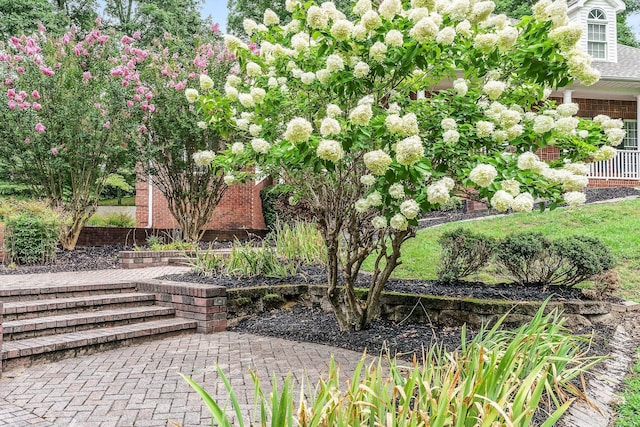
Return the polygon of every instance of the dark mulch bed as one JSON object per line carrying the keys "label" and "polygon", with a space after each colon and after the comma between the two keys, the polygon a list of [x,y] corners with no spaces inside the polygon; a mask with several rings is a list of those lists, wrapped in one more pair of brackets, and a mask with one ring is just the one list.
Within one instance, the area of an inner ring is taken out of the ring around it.
{"label": "dark mulch bed", "polygon": [[[301,342],[310,342],[331,345],[373,355],[382,354],[409,360],[415,356],[420,360],[424,350],[434,345],[440,345],[448,351],[460,349],[463,329],[459,327],[434,324],[397,323],[385,320],[374,320],[367,330],[346,333],[339,330],[335,317],[331,313],[327,313],[316,307],[312,307],[299,303],[290,307],[272,310],[243,320],[228,330],[281,338]],[[572,330],[574,334],[591,336],[590,355],[604,355],[608,353],[607,344],[613,335],[614,328],[602,324],[592,327],[577,327]],[[476,336],[479,330],[467,327],[466,335],[467,341]]]}
{"label": "dark mulch bed", "polygon": [[22,265],[13,267],[5,264],[0,264],[0,275],[17,274],[46,273],[59,272],[116,269],[120,268],[119,252],[125,250],[132,250],[132,248],[121,246],[107,246],[103,247],[79,247],[72,251],[66,250],[60,248],[56,250],[56,257],[53,262],[42,265]]}
{"label": "dark mulch bed", "polygon": [[[505,284],[487,285],[481,282],[472,282],[462,281],[446,284],[431,280],[391,279],[385,286],[385,291],[462,298],[542,301],[550,297],[555,300],[578,299],[587,299],[580,289],[557,286],[552,286],[545,288],[538,286],[522,286],[511,284]],[[300,268],[297,275],[284,278],[273,278],[260,276],[251,278],[241,278],[225,275],[220,275],[209,277],[204,277],[194,273],[166,275],[160,278],[166,280],[199,283],[205,283],[232,288],[240,288],[266,286],[274,286],[286,284],[326,284],[326,272],[323,266],[306,266]],[[367,274],[362,274],[358,281],[363,287],[367,288]]]}

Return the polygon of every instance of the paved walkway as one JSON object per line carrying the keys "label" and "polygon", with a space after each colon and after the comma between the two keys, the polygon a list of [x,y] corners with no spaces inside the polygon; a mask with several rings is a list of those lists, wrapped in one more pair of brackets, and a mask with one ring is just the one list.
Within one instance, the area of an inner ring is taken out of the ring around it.
{"label": "paved walkway", "polygon": [[[273,375],[282,380],[289,372],[297,383],[305,377],[304,384],[315,384],[319,375],[326,372],[329,360],[333,355],[343,370],[346,379],[362,355],[356,352],[326,346],[231,332],[224,332],[209,335],[197,334],[175,337],[89,355],[4,372],[0,382],[0,426],[22,427],[31,426],[92,427],[123,426],[169,426],[180,425],[184,427],[211,425],[209,413],[199,397],[178,374],[183,373],[190,376],[205,387],[214,398],[226,403],[227,394],[216,370],[219,365],[232,383],[245,413],[253,412],[253,398],[254,386],[248,371],[252,370],[260,376],[263,384],[268,386]],[[100,283],[106,280],[132,280],[155,277],[185,270],[180,267],[159,267],[133,270],[109,270],[85,272],[0,276],[0,287],[25,286],[43,286],[49,283]]]}

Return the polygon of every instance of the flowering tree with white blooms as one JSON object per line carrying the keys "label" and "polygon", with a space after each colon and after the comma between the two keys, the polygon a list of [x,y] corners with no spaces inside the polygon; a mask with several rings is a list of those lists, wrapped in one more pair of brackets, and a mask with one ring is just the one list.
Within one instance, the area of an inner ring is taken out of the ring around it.
{"label": "flowering tree with white blooms", "polygon": [[[226,35],[226,48],[237,55],[241,71],[228,77],[224,92],[234,107],[231,116],[219,115],[216,95],[187,88],[187,98],[199,105],[210,126],[235,132],[236,143],[216,159],[228,167],[228,181],[241,178],[248,165],[256,164],[270,173],[281,173],[296,190],[298,198],[308,200],[315,213],[328,250],[328,296],[342,330],[361,330],[378,314],[381,291],[393,270],[401,263],[401,244],[414,235],[420,213],[436,209],[455,194],[484,200],[500,211],[528,212],[540,201],[577,205],[584,201],[582,190],[587,183],[587,162],[610,158],[624,135],[619,121],[599,116],[593,122],[575,117],[577,106],[573,104],[557,106],[546,99],[550,88],[565,86],[576,79],[587,86],[598,80],[598,73],[589,66],[590,57],[576,49],[581,29],[568,23],[566,1],[543,0],[534,6],[534,15],[512,24],[505,16],[491,16],[494,6],[492,1],[454,0],[385,0],[378,4],[360,0],[354,6],[355,21],[350,21],[331,3],[315,4],[289,0],[285,4],[293,19],[283,27],[274,13],[267,9],[262,23],[245,20],[244,29],[260,51],[253,51],[240,39]],[[354,289],[361,264],[372,254],[375,262],[366,298],[360,299]],[[561,158],[551,162],[540,161],[534,152],[548,146],[557,147]]]}

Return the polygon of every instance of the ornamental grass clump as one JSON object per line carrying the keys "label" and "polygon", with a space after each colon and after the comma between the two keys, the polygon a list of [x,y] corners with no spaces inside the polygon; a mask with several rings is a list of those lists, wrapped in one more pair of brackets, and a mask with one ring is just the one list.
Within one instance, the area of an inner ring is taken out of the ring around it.
{"label": "ornamental grass clump", "polygon": [[[377,2],[358,0],[350,11],[341,11],[331,2],[287,0],[284,5],[291,18],[284,26],[265,16],[263,24],[245,19],[246,39],[225,35],[225,47],[238,59],[238,66],[227,77],[223,92],[210,87],[186,88],[185,97],[196,106],[208,128],[222,135],[233,135],[233,147],[216,152],[210,166],[225,169],[227,184],[251,178],[255,168],[283,179],[295,192],[294,197],[309,204],[327,249],[327,295],[341,330],[363,330],[378,315],[382,290],[395,268],[401,264],[401,244],[415,235],[421,213],[437,210],[454,196],[473,195],[500,210],[531,211],[535,200],[546,200],[552,208],[566,198],[572,205],[581,202],[576,192],[587,184],[583,167],[565,167],[615,155],[613,147],[621,142],[622,122],[603,118],[588,120],[574,117],[578,107],[559,107],[549,98],[549,88],[566,86],[578,80],[587,86],[598,81],[598,74],[575,40],[563,36],[568,21],[566,0],[542,0],[533,8],[534,14],[513,24],[504,15],[493,16],[494,3],[436,2],[396,0]],[[355,288],[360,268],[369,255],[374,258],[366,300],[360,302]],[[550,145],[557,147],[560,158],[548,164],[533,153]],[[541,126],[539,116],[552,117],[554,126]],[[458,75],[449,87],[438,86]]]}
{"label": "ornamental grass clump", "polygon": [[[489,330],[485,329],[467,344],[463,341],[459,351],[449,352],[435,346],[426,351],[421,361],[406,367],[394,359],[384,363],[382,358],[368,365],[365,357],[358,363],[350,380],[345,383],[340,378],[338,365],[331,359],[327,376],[320,379],[315,389],[305,390],[304,384],[295,398],[290,377],[286,378],[281,389],[274,377],[271,395],[266,396],[255,373],[251,373],[255,386],[255,415],[262,426],[359,426],[363,425],[406,426],[499,426],[529,427],[535,415],[543,427],[553,426],[576,398],[585,398],[584,392],[573,384],[582,380],[584,373],[603,358],[586,356],[589,338],[573,335],[564,328],[562,319],[556,309],[545,315],[546,302],[532,320],[515,331],[500,331],[501,321]],[[183,376],[202,398],[212,414],[212,425],[231,426],[231,420],[222,407],[199,385],[190,378]],[[219,367],[218,372],[229,394],[229,400],[239,426],[250,425],[255,419],[245,419],[230,383]]]}
{"label": "ornamental grass clump", "polygon": [[297,221],[293,223],[276,222],[275,229],[268,240],[272,240],[277,254],[281,257],[297,265],[326,265],[327,260],[326,255],[326,248],[323,240],[316,223]]}
{"label": "ornamental grass clump", "polygon": [[224,271],[228,274],[240,277],[253,277],[261,275],[269,277],[276,277],[283,278],[288,276],[295,275],[296,270],[295,265],[291,261],[279,257],[275,249],[263,242],[257,247],[252,241],[244,243],[236,241],[232,247],[230,255],[224,262]]}

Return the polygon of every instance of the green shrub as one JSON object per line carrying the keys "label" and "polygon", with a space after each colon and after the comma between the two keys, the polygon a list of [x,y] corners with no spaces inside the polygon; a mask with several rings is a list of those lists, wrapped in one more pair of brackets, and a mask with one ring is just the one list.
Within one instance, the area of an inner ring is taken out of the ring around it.
{"label": "green shrub", "polygon": [[483,267],[489,262],[494,253],[495,247],[495,243],[494,239],[484,235],[476,233],[464,228],[459,228],[443,234],[438,241],[442,248],[440,263],[437,273],[438,280],[445,282],[452,282],[478,272]]}
{"label": "green shrub", "polygon": [[131,228],[136,226],[136,220],[130,214],[122,212],[115,212],[102,215],[95,215],[91,217],[87,223],[88,226],[103,227],[122,227]]}
{"label": "green shrub", "polygon": [[506,237],[497,247],[496,255],[498,266],[504,269],[510,279],[524,285],[538,285],[547,286],[552,284],[557,285],[572,286],[589,279],[614,267],[614,259],[607,247],[597,238],[581,236],[572,236],[551,241],[540,233],[527,232],[514,234]]}
{"label": "green shrub", "polygon": [[293,192],[290,186],[283,184],[279,184],[262,189],[260,193],[262,205],[263,216],[268,229],[273,230],[278,221],[286,223],[300,221],[313,221],[314,218],[309,205],[302,201],[291,204]]}
{"label": "green shrub", "polygon": [[524,232],[511,234],[505,238],[497,245],[496,254],[496,258],[498,266],[506,271],[508,277],[520,284],[527,285],[547,285],[551,272],[560,267],[559,260],[552,256],[551,245],[551,241],[542,234],[534,232]]}
{"label": "green shrub", "polygon": [[31,212],[19,212],[5,216],[5,233],[4,237],[5,261],[10,264],[37,264],[50,262],[55,259],[55,253],[61,228],[61,219],[53,210],[43,208],[38,210]]}
{"label": "green shrub", "polygon": [[306,222],[298,221],[291,223],[285,223],[278,220],[274,226],[274,230],[269,236],[268,241],[272,241],[279,256],[297,264],[308,265],[326,264],[327,260],[326,246],[315,222]]}
{"label": "green shrub", "polygon": [[[467,427],[503,425],[525,427],[532,425],[535,414],[543,427],[551,427],[571,405],[573,396],[581,396],[582,392],[570,382],[580,380],[584,372],[604,358],[586,357],[587,339],[573,335],[562,326],[563,320],[556,310],[543,316],[544,304],[533,319],[514,332],[499,330],[500,322],[493,329],[482,331],[468,344],[463,333],[461,350],[449,353],[434,345],[426,351],[422,363],[404,367],[393,359],[383,365],[382,359],[368,365],[365,357],[357,364],[350,382],[341,380],[338,366],[331,360],[326,378],[320,379],[316,388],[301,388],[299,396],[295,397],[289,376],[280,389],[274,377],[271,395],[266,396],[256,374],[251,373],[255,386],[255,400],[259,413],[253,415],[265,426],[299,425],[308,427],[325,426],[392,426],[403,427],[426,425]],[[238,400],[228,379],[218,366],[219,376],[228,392],[230,402],[236,417],[234,425],[221,406],[197,383],[183,375],[185,379],[199,394],[212,414],[214,424],[221,426],[252,425],[251,420],[245,420]],[[537,410],[546,402],[553,402],[555,409]]]}
{"label": "green shrub", "polygon": [[562,261],[560,268],[553,273],[550,283],[569,286],[573,286],[581,282],[595,277],[611,269],[615,266],[615,261],[613,256],[609,250],[601,240],[595,237],[579,236],[571,236],[555,240],[552,245],[553,254]]}
{"label": "green shrub", "polygon": [[463,201],[460,197],[452,196],[454,197],[450,197],[448,201],[440,205],[439,210],[444,212],[448,212],[455,211],[462,209],[463,205]]}

